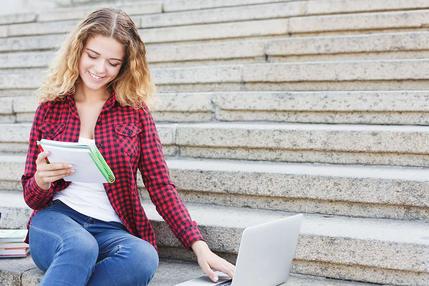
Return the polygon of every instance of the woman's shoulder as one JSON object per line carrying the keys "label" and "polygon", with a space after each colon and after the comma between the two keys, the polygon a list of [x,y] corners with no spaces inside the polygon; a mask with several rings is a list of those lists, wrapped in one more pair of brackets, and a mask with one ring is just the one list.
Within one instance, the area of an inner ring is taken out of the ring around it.
{"label": "woman's shoulder", "polygon": [[48,100],[40,101],[38,105],[38,109],[44,110],[53,108],[58,107],[59,107],[65,104],[65,101],[66,100],[57,98],[57,99],[52,100]]}

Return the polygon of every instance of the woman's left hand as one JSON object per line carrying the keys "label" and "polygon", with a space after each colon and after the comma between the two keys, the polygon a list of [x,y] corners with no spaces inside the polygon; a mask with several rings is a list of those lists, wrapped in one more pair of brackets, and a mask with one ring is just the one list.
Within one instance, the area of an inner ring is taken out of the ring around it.
{"label": "woman's left hand", "polygon": [[235,270],[235,266],[226,260],[220,257],[211,251],[208,246],[206,242],[200,240],[192,243],[192,249],[197,257],[198,263],[204,273],[208,275],[209,278],[214,282],[218,282],[218,277],[214,271],[220,271],[226,274],[231,278],[233,278]]}

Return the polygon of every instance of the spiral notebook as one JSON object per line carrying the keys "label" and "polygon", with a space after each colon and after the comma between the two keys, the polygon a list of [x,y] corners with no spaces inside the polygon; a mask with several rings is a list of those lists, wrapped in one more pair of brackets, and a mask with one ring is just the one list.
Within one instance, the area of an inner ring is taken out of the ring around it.
{"label": "spiral notebook", "polygon": [[68,163],[72,165],[75,170],[75,173],[69,176],[64,177],[64,180],[69,181],[92,183],[112,183],[115,181],[115,177],[111,169],[94,143],[68,142],[63,142],[43,139],[37,142],[42,151],[49,151],[48,159],[50,163]]}

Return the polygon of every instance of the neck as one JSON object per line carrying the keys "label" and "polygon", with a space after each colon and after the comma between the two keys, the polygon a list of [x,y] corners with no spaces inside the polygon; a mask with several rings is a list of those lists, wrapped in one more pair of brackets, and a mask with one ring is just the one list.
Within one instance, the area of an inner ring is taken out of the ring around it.
{"label": "neck", "polygon": [[87,88],[83,84],[79,84],[76,89],[75,97],[75,101],[80,102],[93,103],[100,102],[104,102],[108,99],[110,95],[107,89],[92,90]]}

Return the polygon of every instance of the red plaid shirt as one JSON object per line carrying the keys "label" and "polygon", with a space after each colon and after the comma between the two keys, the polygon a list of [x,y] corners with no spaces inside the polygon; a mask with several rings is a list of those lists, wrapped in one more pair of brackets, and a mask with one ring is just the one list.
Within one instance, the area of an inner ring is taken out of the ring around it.
{"label": "red plaid shirt", "polygon": [[[113,92],[111,96],[105,103],[96,124],[95,131],[95,143],[115,175],[116,179],[112,184],[104,184],[105,189],[112,206],[126,228],[130,233],[151,243],[156,249],[156,240],[154,232],[141,204],[137,186],[137,168],[141,172],[145,186],[157,210],[168,224],[175,235],[181,242],[185,248],[189,248],[194,241],[203,239],[196,222],[191,220],[189,213],[179,196],[174,185],[170,179],[162,148],[153,119],[147,108],[137,110],[131,107],[121,107]],[[73,94],[69,94],[64,100],[59,100],[42,103],[38,107],[35,114],[29,140],[29,144],[24,173],[21,179],[23,188],[24,198],[28,206],[34,210],[27,224],[27,230],[31,222],[31,219],[37,211],[47,207],[52,200],[54,193],[59,192],[71,184],[62,179],[52,183],[49,190],[42,190],[35,181],[34,175],[36,171],[36,159],[39,153],[36,142],[42,138],[59,141],[74,142],[78,141],[80,129],[80,121]],[[27,234],[26,240],[28,244],[29,238]]]}

